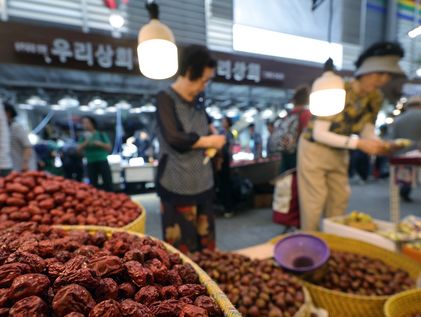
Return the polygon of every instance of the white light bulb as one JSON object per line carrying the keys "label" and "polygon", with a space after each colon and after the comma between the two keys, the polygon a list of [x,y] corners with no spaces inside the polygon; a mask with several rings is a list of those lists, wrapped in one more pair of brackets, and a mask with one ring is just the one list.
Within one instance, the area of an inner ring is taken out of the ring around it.
{"label": "white light bulb", "polygon": [[121,14],[113,12],[109,17],[109,22],[112,27],[116,29],[119,29],[123,27],[125,23],[125,19],[124,18]]}
{"label": "white light bulb", "polygon": [[388,124],[390,124],[394,122],[394,119],[390,117],[388,117],[385,119],[385,123]]}
{"label": "white light bulb", "polygon": [[408,32],[408,36],[411,38],[414,38],[420,35],[421,35],[421,26],[419,26],[415,28]]}
{"label": "white light bulb", "polygon": [[178,66],[178,54],[176,45],[172,42],[160,39],[151,39],[153,40],[148,40],[139,44],[137,49],[139,61],[139,68],[143,75],[149,78],[158,80],[161,79],[165,79],[173,76],[177,72]]}
{"label": "white light bulb", "polygon": [[344,82],[342,78],[331,71],[325,71],[314,83],[312,87],[312,91],[310,95],[309,109],[312,114],[318,116],[329,116],[337,114],[341,112],[345,108],[346,93],[344,89]]}

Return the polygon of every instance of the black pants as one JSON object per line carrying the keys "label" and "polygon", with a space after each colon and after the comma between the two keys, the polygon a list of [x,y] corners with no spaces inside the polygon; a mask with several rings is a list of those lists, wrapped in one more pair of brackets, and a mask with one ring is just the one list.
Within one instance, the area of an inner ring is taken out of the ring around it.
{"label": "black pants", "polygon": [[367,181],[368,178],[370,174],[370,156],[363,152],[358,150],[353,150],[355,151],[351,151],[350,155],[349,176],[352,177],[357,173],[363,181]]}
{"label": "black pants", "polygon": [[[87,164],[88,177],[89,177],[91,185],[98,188],[108,191],[112,191],[112,178],[110,166],[109,167],[108,161],[99,161],[97,162],[92,162]],[[102,186],[99,186],[98,179],[100,175],[102,179]]]}
{"label": "black pants", "polygon": [[6,177],[12,170],[13,169],[0,169],[0,177]]}

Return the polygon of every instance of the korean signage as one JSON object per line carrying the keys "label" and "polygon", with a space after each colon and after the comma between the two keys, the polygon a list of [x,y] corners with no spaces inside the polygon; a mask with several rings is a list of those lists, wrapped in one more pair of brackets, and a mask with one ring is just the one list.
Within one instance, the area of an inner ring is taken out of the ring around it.
{"label": "korean signage", "polygon": [[124,47],[120,46],[114,47],[112,45],[108,44],[77,41],[72,42],[64,38],[54,38],[50,44],[43,44],[31,42],[18,41],[14,42],[14,49],[17,54],[29,54],[41,56],[46,64],[51,64],[55,58],[60,64],[65,64],[72,60],[85,63],[87,66],[91,67],[95,65],[104,69],[109,69],[113,67],[119,67],[130,71],[134,69],[133,50],[131,47]]}
{"label": "korean signage", "polygon": [[[0,63],[11,64],[24,64],[47,67],[57,67],[75,70],[89,70],[140,76],[136,52],[137,46],[137,39],[116,39],[108,35],[102,35],[69,30],[10,22],[0,22]],[[211,52],[217,61],[216,75],[213,81],[238,84],[293,88],[300,84],[309,82],[320,75],[321,71],[319,67],[304,66],[271,59],[261,58],[250,55],[241,55],[219,52]]]}
{"label": "korean signage", "polygon": [[215,81],[227,81],[240,84],[256,85],[256,84],[273,86],[274,85],[279,86],[285,79],[285,73],[278,63],[273,61],[247,56],[236,55],[218,52],[214,52],[214,56],[216,57],[217,61],[216,76]]}

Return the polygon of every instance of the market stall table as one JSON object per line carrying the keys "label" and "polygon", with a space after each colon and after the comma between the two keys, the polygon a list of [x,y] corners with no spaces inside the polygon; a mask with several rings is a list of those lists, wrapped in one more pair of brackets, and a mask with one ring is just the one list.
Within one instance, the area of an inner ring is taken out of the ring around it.
{"label": "market stall table", "polygon": [[412,166],[421,167],[421,154],[414,155],[402,156],[394,157],[390,159],[390,201],[389,201],[391,221],[396,224],[400,221],[400,202],[399,187],[397,184],[397,177],[396,172],[398,166]]}

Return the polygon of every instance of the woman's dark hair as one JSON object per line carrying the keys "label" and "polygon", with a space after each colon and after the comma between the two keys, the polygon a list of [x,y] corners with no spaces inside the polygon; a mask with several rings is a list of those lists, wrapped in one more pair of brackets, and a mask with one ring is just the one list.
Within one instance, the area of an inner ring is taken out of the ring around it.
{"label": "woman's dark hair", "polygon": [[86,119],[90,121],[95,130],[97,130],[98,125],[96,120],[93,117],[89,116],[84,116],[80,119],[84,120],[82,119]]}
{"label": "woman's dark hair", "polygon": [[309,103],[309,99],[310,89],[308,86],[305,85],[297,87],[292,98],[292,101],[294,105],[306,105]]}
{"label": "woman's dark hair", "polygon": [[356,68],[359,68],[367,58],[377,56],[395,55],[401,58],[404,56],[404,51],[399,43],[395,42],[377,42],[379,43],[375,43],[362,52],[355,63]]}
{"label": "woman's dark hair", "polygon": [[228,127],[230,127],[231,128],[233,124],[232,119],[226,116],[224,116],[224,118],[226,121],[228,125]]}
{"label": "woman's dark hair", "polygon": [[6,113],[10,114],[13,119],[17,116],[17,113],[14,106],[10,103],[8,102],[4,102],[4,108]]}
{"label": "woman's dark hair", "polygon": [[208,49],[205,47],[198,45],[191,45],[181,49],[179,59],[179,67],[178,74],[182,76],[186,76],[189,72],[189,80],[193,81],[199,79],[203,74],[205,67],[216,68],[216,60],[212,58]]}

